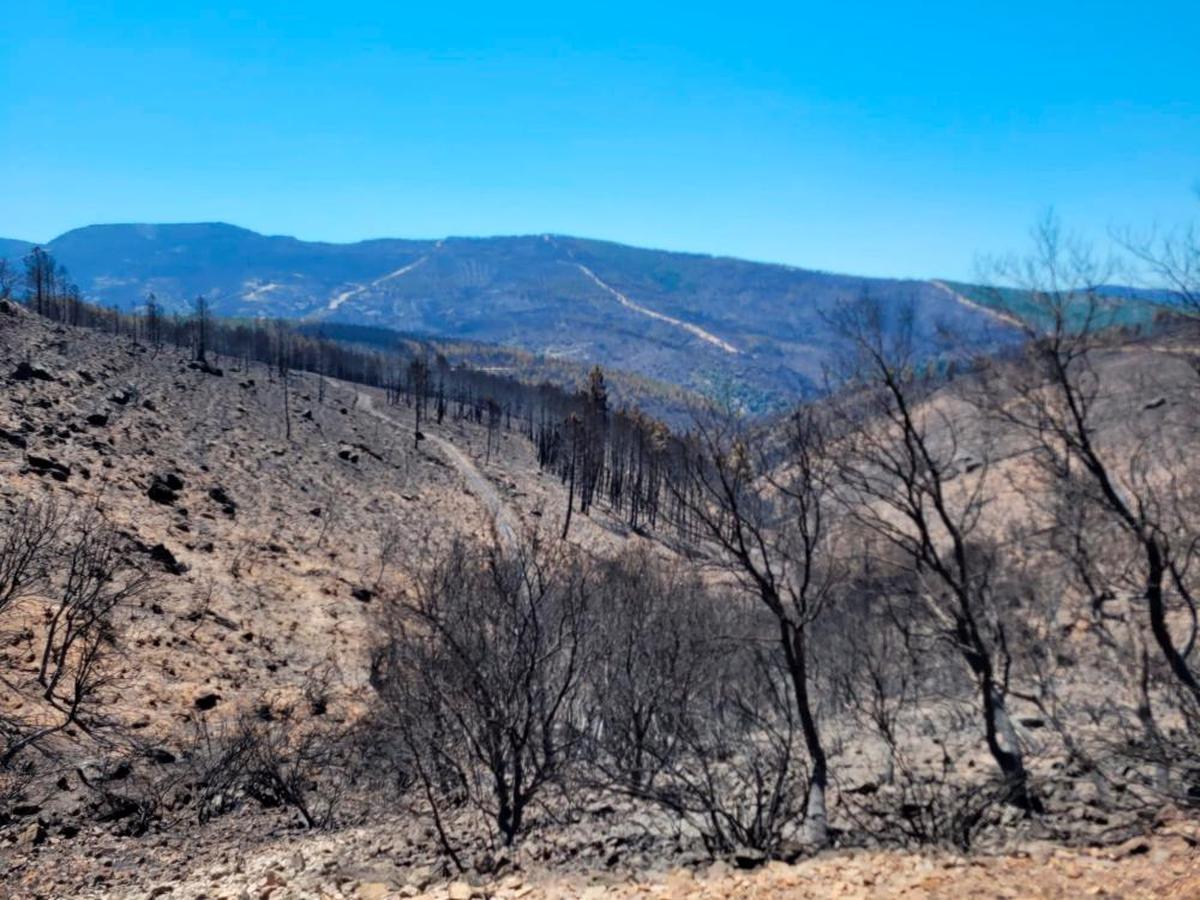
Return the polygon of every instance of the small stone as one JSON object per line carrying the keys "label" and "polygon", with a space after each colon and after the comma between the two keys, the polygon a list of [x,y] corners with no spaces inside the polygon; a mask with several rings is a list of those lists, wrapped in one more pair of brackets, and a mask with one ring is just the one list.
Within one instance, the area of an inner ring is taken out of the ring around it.
{"label": "small stone", "polygon": [[35,821],[20,831],[17,838],[17,845],[23,847],[31,847],[40,845],[45,840],[45,832],[40,823]]}
{"label": "small stone", "polygon": [[449,900],[471,900],[474,894],[474,888],[465,882],[452,882],[448,888],[448,896]]}
{"label": "small stone", "polygon": [[711,864],[705,871],[705,876],[707,880],[718,880],[726,878],[730,876],[733,870],[731,866],[724,860],[718,860]]}

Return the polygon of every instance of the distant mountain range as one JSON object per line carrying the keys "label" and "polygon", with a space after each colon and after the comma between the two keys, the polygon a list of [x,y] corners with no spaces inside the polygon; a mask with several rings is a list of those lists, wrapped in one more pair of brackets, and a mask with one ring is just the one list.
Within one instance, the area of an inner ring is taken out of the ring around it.
{"label": "distant mountain range", "polygon": [[[917,339],[931,345],[942,329],[981,349],[1013,338],[1013,328],[1003,317],[970,297],[970,287],[933,281],[864,278],[719,257],[636,248],[608,242],[555,235],[427,240],[378,239],[349,244],[321,243],[261,234],[225,223],[154,225],[96,225],[69,231],[45,245],[91,300],[129,310],[143,304],[151,291],[166,308],[185,311],[196,296],[204,295],[220,316],[275,317],[376,326],[405,332],[507,345],[550,357],[613,367],[700,392],[730,391],[749,407],[762,410],[791,401],[816,387],[837,343],[824,317],[838,305],[866,293],[890,306],[910,302],[915,310]],[[29,242],[0,239],[0,256],[16,259],[33,247]]]}

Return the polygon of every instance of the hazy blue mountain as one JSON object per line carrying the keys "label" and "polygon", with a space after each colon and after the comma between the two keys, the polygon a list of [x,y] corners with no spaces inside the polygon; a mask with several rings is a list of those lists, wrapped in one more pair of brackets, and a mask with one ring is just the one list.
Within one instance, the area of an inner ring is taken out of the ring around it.
{"label": "hazy blue mountain", "polygon": [[31,250],[34,245],[29,242],[21,240],[5,238],[0,238],[0,259],[17,260]]}
{"label": "hazy blue mountain", "polygon": [[[95,225],[68,232],[46,245],[90,299],[128,309],[142,304],[151,291],[169,309],[185,310],[193,297],[204,294],[219,315],[270,316],[382,326],[407,332],[504,344],[551,356],[621,368],[651,378],[705,391],[731,390],[756,409],[787,401],[817,384],[835,346],[825,316],[839,304],[866,293],[896,308],[910,301],[915,308],[918,338],[932,348],[940,328],[979,347],[1011,338],[1011,328],[988,310],[964,301],[958,292],[936,282],[861,278],[719,257],[635,248],[601,241],[549,235],[431,240],[379,239],[350,244],[319,243],[257,233],[224,223],[169,225]],[[13,243],[9,256],[26,249]]]}

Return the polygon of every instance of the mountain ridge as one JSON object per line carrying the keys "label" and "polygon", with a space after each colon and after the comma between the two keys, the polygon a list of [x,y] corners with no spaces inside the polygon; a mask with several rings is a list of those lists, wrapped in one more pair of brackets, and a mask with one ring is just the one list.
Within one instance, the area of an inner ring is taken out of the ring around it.
{"label": "mountain ridge", "polygon": [[[206,296],[214,315],[251,318],[270,317],[376,326],[409,333],[509,346],[547,357],[624,370],[694,392],[727,396],[754,412],[780,408],[817,390],[840,345],[829,315],[842,304],[868,294],[895,317],[911,306],[915,344],[921,356],[936,355],[947,333],[973,350],[983,351],[1016,338],[1016,329],[1001,316],[934,280],[864,277],[719,256],[635,247],[604,240],[549,234],[427,239],[378,238],[349,243],[312,242],[285,235],[266,235],[224,222],[97,224],[70,230],[44,245],[69,271],[86,299],[127,310],[140,307],[151,292],[169,312],[186,313],[194,297]],[[23,242],[10,241],[0,247],[10,258],[22,255]]]}

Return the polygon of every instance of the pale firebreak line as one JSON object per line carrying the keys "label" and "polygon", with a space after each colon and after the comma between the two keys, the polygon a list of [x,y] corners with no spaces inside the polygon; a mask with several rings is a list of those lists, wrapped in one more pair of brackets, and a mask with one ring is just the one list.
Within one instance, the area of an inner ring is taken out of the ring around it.
{"label": "pale firebreak line", "polygon": [[574,263],[580,270],[598,286],[612,295],[624,306],[638,313],[682,329],[702,340],[713,345],[730,354],[740,354],[739,350],[729,343],[698,326],[650,309],[631,300],[625,295],[601,280],[592,270],[580,263]]}

